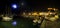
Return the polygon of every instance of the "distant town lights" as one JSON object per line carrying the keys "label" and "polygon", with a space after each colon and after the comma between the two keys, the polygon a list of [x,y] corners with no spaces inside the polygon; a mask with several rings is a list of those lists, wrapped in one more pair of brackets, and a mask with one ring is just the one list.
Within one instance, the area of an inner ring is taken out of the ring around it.
{"label": "distant town lights", "polygon": [[7,17],[3,17],[3,21],[11,21],[12,19],[12,18],[5,16]]}

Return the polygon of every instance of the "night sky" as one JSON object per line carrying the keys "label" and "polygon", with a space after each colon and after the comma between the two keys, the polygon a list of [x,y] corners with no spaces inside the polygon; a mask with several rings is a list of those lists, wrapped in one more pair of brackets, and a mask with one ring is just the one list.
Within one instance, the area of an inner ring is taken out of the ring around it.
{"label": "night sky", "polygon": [[23,2],[23,1],[27,3],[29,6],[34,6],[32,5],[36,6],[39,5],[37,6],[47,5],[51,5],[58,4],[58,1],[56,0],[0,0],[0,3],[3,4],[9,4],[15,2],[16,3]]}
{"label": "night sky", "polygon": [[41,8],[49,8],[47,7],[59,8],[59,4],[58,0],[0,0],[0,9],[4,8],[5,10],[6,5],[9,6],[12,4],[10,3],[15,3],[19,5],[21,7],[20,3],[21,5],[22,1],[25,5],[22,7],[26,8],[24,7],[29,8],[34,8],[34,9],[38,8],[36,9]]}

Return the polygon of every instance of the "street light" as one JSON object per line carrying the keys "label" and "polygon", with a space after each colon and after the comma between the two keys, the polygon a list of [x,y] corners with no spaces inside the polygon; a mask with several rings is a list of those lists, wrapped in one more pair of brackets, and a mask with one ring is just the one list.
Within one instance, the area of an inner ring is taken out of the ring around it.
{"label": "street light", "polygon": [[16,4],[12,4],[12,8],[16,9],[17,7],[17,5]]}

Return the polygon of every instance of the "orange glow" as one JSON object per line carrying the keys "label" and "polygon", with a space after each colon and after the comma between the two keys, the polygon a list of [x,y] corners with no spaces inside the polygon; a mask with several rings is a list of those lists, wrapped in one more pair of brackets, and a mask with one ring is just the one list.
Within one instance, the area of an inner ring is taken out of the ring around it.
{"label": "orange glow", "polygon": [[28,13],[28,15],[31,15],[31,13]]}
{"label": "orange glow", "polygon": [[48,10],[52,10],[54,8],[48,8]]}
{"label": "orange glow", "polygon": [[54,11],[58,9],[54,8],[48,8],[48,10],[54,10]]}
{"label": "orange glow", "polygon": [[35,13],[32,13],[32,15],[38,15],[37,12],[33,12]]}
{"label": "orange glow", "polygon": [[55,15],[55,18],[59,18],[58,15]]}
{"label": "orange glow", "polygon": [[49,14],[45,12],[41,12],[41,13],[38,14],[40,15],[47,15]]}
{"label": "orange glow", "polygon": [[23,15],[25,15],[25,12],[23,12]]}
{"label": "orange glow", "polygon": [[55,9],[54,7],[54,11],[57,11],[59,9]]}

